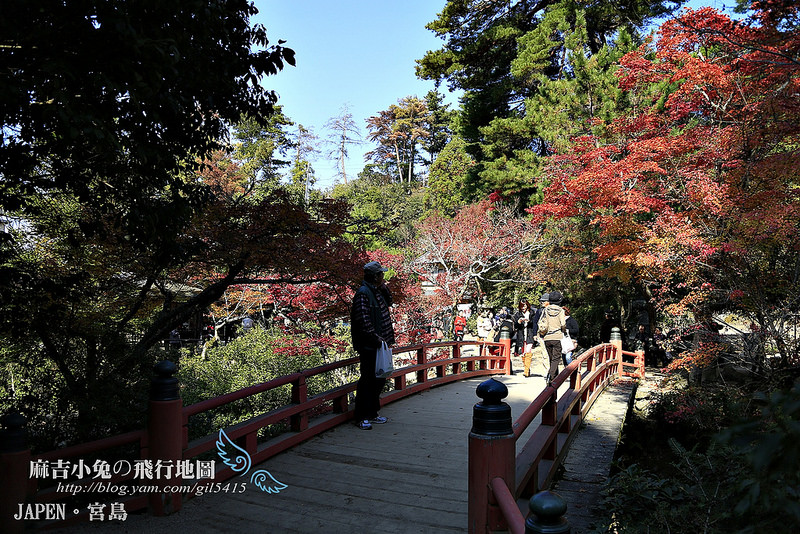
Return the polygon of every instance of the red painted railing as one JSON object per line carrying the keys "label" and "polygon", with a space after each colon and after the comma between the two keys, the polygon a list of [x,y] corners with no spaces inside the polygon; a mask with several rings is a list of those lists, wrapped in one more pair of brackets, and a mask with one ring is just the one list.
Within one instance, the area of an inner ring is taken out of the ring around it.
{"label": "red painted railing", "polygon": [[[623,376],[644,377],[644,357],[642,352],[633,353],[622,351],[620,342],[592,347],[568,365],[516,419],[507,435],[480,435],[473,432],[469,434],[469,532],[482,534],[498,530],[507,530],[515,534],[524,534],[526,520],[517,505],[518,499],[526,499],[550,486],[584,417],[600,394],[613,379]],[[517,454],[517,442],[539,415],[542,419]],[[568,388],[561,388],[567,382]]]}
{"label": "red painted railing", "polygon": [[[355,381],[310,397],[307,393],[307,382],[310,377],[326,374],[358,364],[358,358],[349,358],[285,376],[183,408],[181,399],[150,401],[148,428],[134,432],[34,455],[28,449],[0,453],[0,477],[6,487],[18,488],[0,497],[1,524],[9,526],[3,532],[21,532],[25,522],[11,520],[18,503],[53,503],[68,501],[73,495],[53,487],[39,489],[36,478],[30,478],[29,463],[37,461],[76,461],[88,457],[97,458],[122,446],[137,449],[139,459],[166,460],[192,460],[214,449],[218,433],[188,442],[188,427],[190,418],[242,399],[287,385],[291,386],[291,403],[225,429],[225,433],[250,455],[254,465],[352,418],[348,396],[356,390]],[[394,389],[382,396],[383,405],[427,389],[462,379],[508,373],[510,368],[510,342],[506,340],[500,343],[467,341],[426,344],[393,348],[395,360],[409,362],[395,370],[390,377]],[[180,509],[184,498],[191,498],[193,494],[152,492],[115,498],[114,502],[123,503],[127,513],[147,508],[157,516]],[[210,483],[223,481],[237,474],[229,467],[217,468],[213,477],[198,481],[174,478],[146,481],[150,485],[190,485],[195,482]],[[260,444],[256,441],[259,430],[286,420],[290,421],[290,431]],[[93,493],[97,479],[63,481],[81,488],[78,493],[96,500],[110,499],[109,493]],[[30,526],[44,528],[75,523],[88,519],[88,511],[67,516],[64,521],[52,522],[37,521]],[[103,481],[106,485],[129,486],[138,484],[132,472]],[[476,355],[463,356],[463,348],[474,346]],[[327,414],[314,417],[324,405],[332,407]]]}

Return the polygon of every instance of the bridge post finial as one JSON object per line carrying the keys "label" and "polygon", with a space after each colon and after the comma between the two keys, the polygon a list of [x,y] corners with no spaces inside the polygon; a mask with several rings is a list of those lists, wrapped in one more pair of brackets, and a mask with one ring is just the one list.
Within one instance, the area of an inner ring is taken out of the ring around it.
{"label": "bridge post finial", "polygon": [[529,507],[531,513],[527,518],[525,522],[525,534],[568,534],[572,531],[569,522],[563,517],[567,510],[567,505],[563,498],[557,494],[549,491],[542,491],[530,498]]}
{"label": "bridge post finial", "polygon": [[179,383],[177,378],[173,376],[178,370],[175,364],[168,360],[163,360],[154,366],[154,372],[156,376],[152,378],[151,385],[150,400],[157,401],[171,401],[179,398]]}
{"label": "bridge post finial", "polygon": [[483,400],[473,406],[473,426],[471,432],[482,436],[501,436],[513,433],[510,406],[501,400],[508,396],[508,387],[492,377],[477,386],[475,394]]}
{"label": "bridge post finial", "polygon": [[469,436],[468,470],[469,490],[469,502],[468,513],[470,533],[484,533],[507,528],[506,523],[496,499],[490,488],[492,479],[501,478],[513,494],[515,489],[516,437],[513,432],[510,406],[502,401],[508,394],[508,389],[503,383],[492,378],[480,384],[476,389],[476,394],[483,400],[473,406],[473,426]]}
{"label": "bridge post finial", "polygon": [[16,412],[12,412],[2,418],[2,430],[0,430],[0,478],[3,482],[5,488],[0,496],[0,524],[4,525],[3,532],[14,533],[23,533],[26,523],[22,520],[15,520],[14,515],[20,503],[25,503],[29,486],[28,470],[31,456],[31,452],[27,444],[26,420],[24,416]]}

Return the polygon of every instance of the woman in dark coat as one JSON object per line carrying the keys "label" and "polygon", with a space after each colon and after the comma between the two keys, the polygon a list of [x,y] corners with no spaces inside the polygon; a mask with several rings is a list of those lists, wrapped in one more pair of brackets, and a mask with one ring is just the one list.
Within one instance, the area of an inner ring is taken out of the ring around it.
{"label": "woman in dark coat", "polygon": [[527,300],[523,300],[519,303],[518,310],[514,315],[512,319],[514,324],[517,354],[522,354],[525,378],[530,376],[530,371],[534,348],[537,342],[537,325],[538,321],[537,310],[532,310]]}

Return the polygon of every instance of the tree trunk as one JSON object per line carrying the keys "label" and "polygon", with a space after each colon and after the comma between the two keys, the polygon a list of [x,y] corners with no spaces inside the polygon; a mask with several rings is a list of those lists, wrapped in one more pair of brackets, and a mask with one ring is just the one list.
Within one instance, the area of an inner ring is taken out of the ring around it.
{"label": "tree trunk", "polygon": [[347,180],[345,164],[345,145],[343,139],[340,148],[340,160],[341,170],[345,186],[348,184]]}
{"label": "tree trunk", "polygon": [[415,152],[414,151],[414,146],[412,142],[410,153],[408,168],[408,181],[409,185],[411,184],[413,173],[413,165]]}
{"label": "tree trunk", "polygon": [[399,183],[403,184],[402,171],[403,169],[401,161],[400,156],[399,148],[396,142],[394,144],[396,161],[398,170],[399,179]]}

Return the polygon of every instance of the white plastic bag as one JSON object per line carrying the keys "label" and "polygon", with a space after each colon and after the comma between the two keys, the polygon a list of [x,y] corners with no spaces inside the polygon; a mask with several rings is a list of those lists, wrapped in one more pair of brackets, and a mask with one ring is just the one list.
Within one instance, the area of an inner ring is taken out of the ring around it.
{"label": "white plastic bag", "polygon": [[393,364],[392,352],[384,340],[382,342],[381,347],[377,350],[376,363],[376,368],[375,373],[377,378],[386,378],[391,375],[394,369]]}
{"label": "white plastic bag", "polygon": [[561,350],[562,354],[567,354],[571,352],[575,349],[575,343],[570,337],[568,332],[565,332],[561,340],[561,345],[562,349]]}

